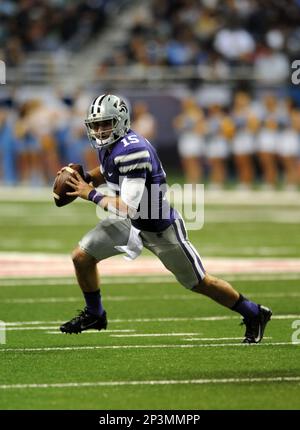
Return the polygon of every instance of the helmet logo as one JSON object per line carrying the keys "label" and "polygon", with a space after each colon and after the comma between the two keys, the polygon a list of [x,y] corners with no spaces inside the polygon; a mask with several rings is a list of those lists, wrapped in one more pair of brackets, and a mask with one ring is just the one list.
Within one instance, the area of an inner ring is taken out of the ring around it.
{"label": "helmet logo", "polygon": [[120,112],[124,112],[127,113],[128,111],[128,110],[127,106],[123,100],[122,99],[120,106]]}

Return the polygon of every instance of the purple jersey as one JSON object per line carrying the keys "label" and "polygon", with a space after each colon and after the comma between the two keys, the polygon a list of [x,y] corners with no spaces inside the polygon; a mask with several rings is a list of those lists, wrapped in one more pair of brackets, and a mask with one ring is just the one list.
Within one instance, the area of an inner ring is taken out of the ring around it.
{"label": "purple jersey", "polygon": [[127,134],[112,145],[111,150],[105,149],[99,150],[100,169],[109,187],[119,194],[122,181],[124,177],[131,178],[145,178],[145,188],[137,213],[136,217],[131,219],[133,226],[141,230],[156,232],[160,232],[166,228],[173,222],[176,217],[176,212],[169,204],[165,197],[166,189],[166,176],[156,151],[152,145],[143,137],[137,134],[133,130],[129,130]]}

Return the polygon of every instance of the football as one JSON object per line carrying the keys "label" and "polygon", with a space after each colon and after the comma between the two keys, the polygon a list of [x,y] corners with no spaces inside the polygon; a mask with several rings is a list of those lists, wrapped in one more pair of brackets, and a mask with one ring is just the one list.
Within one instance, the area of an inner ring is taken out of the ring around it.
{"label": "football", "polygon": [[74,173],[76,170],[84,178],[84,173],[82,165],[77,164],[72,164],[72,167],[68,166],[56,177],[53,187],[53,195],[56,206],[61,207],[66,205],[74,201],[78,196],[70,196],[66,193],[74,191],[72,187],[65,183]]}

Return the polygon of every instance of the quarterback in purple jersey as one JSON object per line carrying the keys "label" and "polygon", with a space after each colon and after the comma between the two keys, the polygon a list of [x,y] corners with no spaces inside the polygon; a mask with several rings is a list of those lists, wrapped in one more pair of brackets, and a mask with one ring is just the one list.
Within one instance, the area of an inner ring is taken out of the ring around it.
{"label": "quarterback in purple jersey", "polygon": [[[265,328],[272,315],[271,310],[249,300],[235,290],[230,284],[207,273],[204,268],[200,256],[189,240],[182,217],[168,202],[165,195],[166,189],[166,176],[156,151],[147,140],[130,129],[130,118],[128,106],[120,97],[110,94],[103,94],[96,98],[90,106],[86,120],[87,133],[92,145],[98,152],[100,165],[88,172],[82,177],[77,173],[67,183],[75,190],[69,194],[91,201],[108,211],[110,216],[100,222],[82,238],[72,256],[78,283],[84,295],[86,306],[80,313],[59,328],[64,333],[79,333],[88,329],[107,329],[107,316],[102,304],[98,278],[97,263],[106,258],[123,253],[127,253],[127,258],[133,259],[139,255],[144,246],[159,258],[167,269],[173,273],[180,284],[193,292],[205,295],[226,307],[241,314],[246,327],[243,343],[257,343],[262,340]],[[105,183],[113,193],[102,193],[96,188]]]}

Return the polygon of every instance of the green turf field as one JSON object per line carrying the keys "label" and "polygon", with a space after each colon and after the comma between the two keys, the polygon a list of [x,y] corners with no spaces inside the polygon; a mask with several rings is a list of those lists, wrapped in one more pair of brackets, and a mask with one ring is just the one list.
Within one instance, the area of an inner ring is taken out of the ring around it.
{"label": "green turf field", "polygon": [[[240,317],[206,298],[185,290],[170,277],[104,277],[102,290],[109,321],[108,330],[103,332],[87,332],[80,335],[63,335],[58,332],[59,324],[74,316],[76,310],[84,307],[80,292],[73,278],[58,279],[0,279],[0,319],[6,323],[6,344],[0,345],[0,409],[300,409],[300,345],[292,344],[292,322],[300,319],[300,286],[297,274],[284,273],[277,275],[253,274],[248,275],[226,275],[237,289],[256,301],[272,308],[274,316],[260,345],[240,345],[245,328],[240,326]],[[242,206],[207,206],[205,214],[205,227],[199,232],[191,232],[190,237],[205,259],[206,256],[300,258],[300,207],[260,206],[243,207]],[[76,204],[58,210],[48,203],[0,202],[0,214],[1,253],[22,252],[69,253],[81,235],[95,224],[95,211],[89,204]]]}

